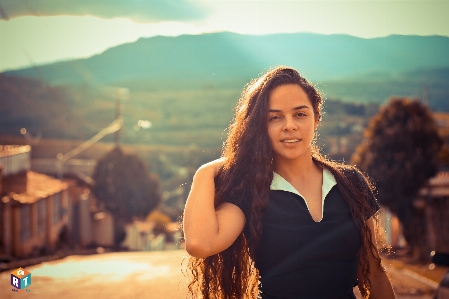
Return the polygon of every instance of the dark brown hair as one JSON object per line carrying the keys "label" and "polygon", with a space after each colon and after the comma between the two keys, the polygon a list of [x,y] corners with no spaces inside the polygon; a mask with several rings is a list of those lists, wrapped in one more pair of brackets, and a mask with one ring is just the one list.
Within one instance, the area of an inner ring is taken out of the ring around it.
{"label": "dark brown hair", "polygon": [[[280,85],[297,84],[305,91],[312,105],[316,119],[321,120],[322,97],[317,89],[294,69],[287,67],[276,67],[249,83],[244,89],[235,110],[235,118],[229,128],[228,137],[224,145],[222,155],[226,159],[215,180],[216,187],[215,206],[216,208],[228,198],[241,198],[250,209],[246,220],[251,234],[248,241],[242,233],[229,248],[215,255],[205,258],[190,257],[188,264],[189,282],[189,295],[195,298],[215,298],[236,299],[257,297],[259,274],[254,265],[257,247],[262,232],[261,217],[267,205],[273,174],[273,154],[267,130],[267,116],[269,97],[272,90]],[[364,278],[361,282],[362,295],[367,296],[370,288],[369,273],[370,273],[369,256],[374,256],[380,262],[369,228],[365,222],[366,216],[374,213],[374,207],[367,202],[367,196],[372,196],[372,186],[360,172],[353,167],[330,161],[320,154],[315,145],[312,145],[312,157],[316,163],[328,169],[335,176],[340,193],[349,206],[354,220],[360,232],[362,243],[360,254],[360,265]]]}

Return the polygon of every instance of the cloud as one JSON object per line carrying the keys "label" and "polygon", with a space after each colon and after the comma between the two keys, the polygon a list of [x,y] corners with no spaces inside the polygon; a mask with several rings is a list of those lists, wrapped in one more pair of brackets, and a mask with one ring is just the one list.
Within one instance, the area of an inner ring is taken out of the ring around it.
{"label": "cloud", "polygon": [[61,0],[2,0],[0,4],[0,19],[7,20],[22,16],[51,16],[66,15],[79,16],[88,15],[95,16],[106,19],[117,18],[127,18],[142,23],[166,21],[183,21],[203,19],[207,16],[204,6],[199,6],[192,1],[186,0]]}

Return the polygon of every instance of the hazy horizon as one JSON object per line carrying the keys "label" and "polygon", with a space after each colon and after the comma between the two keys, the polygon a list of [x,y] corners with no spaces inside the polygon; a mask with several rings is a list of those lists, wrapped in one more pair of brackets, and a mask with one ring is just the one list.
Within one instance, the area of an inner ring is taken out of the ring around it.
{"label": "hazy horizon", "polygon": [[144,37],[146,36],[139,37],[134,40],[130,41],[126,41],[122,43],[114,44],[99,51],[80,56],[63,57],[52,60],[37,62],[24,51],[24,52],[29,58],[28,63],[14,67],[2,69],[2,65],[0,63],[0,73],[38,66],[73,60],[82,59],[87,59],[96,55],[100,55],[108,50],[122,45],[129,44],[133,43],[140,39],[144,38],[165,37],[172,37],[187,36],[208,34],[223,33],[227,32],[241,35],[250,36],[268,36],[272,35],[295,34],[310,34],[324,36],[330,36],[337,35],[354,37],[362,39],[375,39],[397,35],[401,36],[436,36],[449,37],[449,36],[435,35],[424,35],[412,34],[408,35],[398,34],[391,34],[384,36],[365,38],[343,33],[334,33],[328,34],[309,32],[291,32],[277,33],[255,34],[245,34],[229,31],[224,30],[220,31],[207,32],[195,33],[184,33],[169,35],[171,34],[157,34],[153,36]]}
{"label": "hazy horizon", "polygon": [[0,72],[70,59],[86,58],[103,52],[108,48],[135,41],[142,37],[165,36],[177,36],[187,34],[198,34],[227,31],[241,34],[262,35],[281,33],[345,34],[362,38],[373,38],[394,35],[418,35],[423,36],[434,35],[449,36],[449,20],[445,14],[449,9],[449,1],[402,1],[364,0],[350,1],[334,0],[260,1],[256,0],[236,1],[215,1],[207,0],[197,1],[181,0],[161,1],[133,0],[122,2],[99,0],[84,2],[72,0],[57,2],[46,0],[37,0],[27,4],[12,0],[4,0],[0,6]]}

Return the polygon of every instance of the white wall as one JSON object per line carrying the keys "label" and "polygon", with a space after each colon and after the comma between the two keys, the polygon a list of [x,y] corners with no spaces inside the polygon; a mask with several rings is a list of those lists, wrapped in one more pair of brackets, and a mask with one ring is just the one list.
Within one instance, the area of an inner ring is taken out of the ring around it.
{"label": "white wall", "polygon": [[0,153],[0,164],[2,167],[2,173],[3,177],[19,173],[25,171],[30,170],[31,166],[31,161],[30,156],[31,146],[11,146],[11,148],[7,148],[10,146],[1,146]]}

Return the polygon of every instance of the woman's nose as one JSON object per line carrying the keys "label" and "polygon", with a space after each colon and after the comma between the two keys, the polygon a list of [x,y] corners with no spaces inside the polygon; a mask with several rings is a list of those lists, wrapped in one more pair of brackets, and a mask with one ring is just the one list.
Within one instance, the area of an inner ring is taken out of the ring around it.
{"label": "woman's nose", "polygon": [[288,117],[285,118],[284,129],[286,131],[296,131],[298,129],[297,125],[293,119],[294,118]]}

